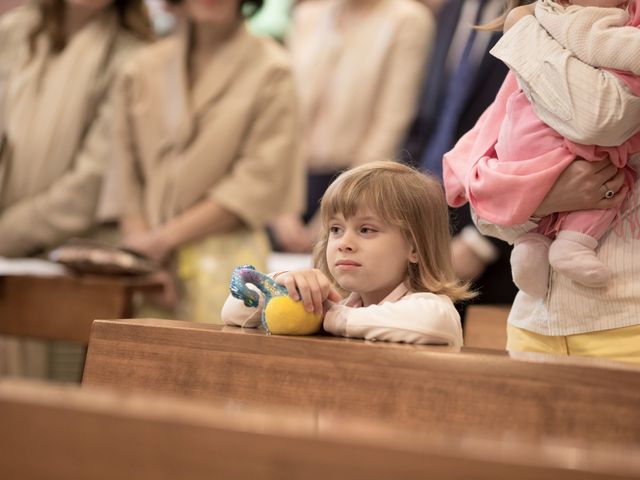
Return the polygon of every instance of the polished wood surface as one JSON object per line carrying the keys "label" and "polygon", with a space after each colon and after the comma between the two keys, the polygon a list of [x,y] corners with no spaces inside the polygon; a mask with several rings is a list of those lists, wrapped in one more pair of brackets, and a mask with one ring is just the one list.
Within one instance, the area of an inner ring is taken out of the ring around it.
{"label": "polished wood surface", "polygon": [[507,338],[507,320],[510,310],[510,306],[492,305],[471,305],[466,309],[464,329],[464,344],[470,347],[505,350]]}
{"label": "polished wood surface", "polygon": [[132,316],[132,300],[135,291],[156,288],[156,284],[147,280],[123,277],[102,277],[88,276],[84,277],[66,276],[43,277],[23,275],[0,276],[0,334],[51,340],[73,341],[87,344],[92,322],[96,319],[106,319]]}
{"label": "polished wood surface", "polygon": [[84,385],[96,385],[217,400],[235,400],[269,405],[306,406],[323,412],[334,411],[393,421],[398,424],[430,429],[490,432],[497,436],[515,433],[535,438],[549,435],[593,441],[640,444],[640,369],[612,362],[538,355],[523,355],[515,359],[502,352],[470,349],[459,354],[443,348],[369,342],[331,337],[296,337],[266,336],[262,331],[161,320],[128,320],[124,321],[96,321],[92,331],[83,380]]}
{"label": "polished wood surface", "polygon": [[121,394],[105,391],[0,380],[0,478],[21,480],[116,479],[157,480],[182,478],[192,480],[219,478],[240,479],[369,480],[399,478],[405,479],[526,480],[549,478],[560,480],[623,479],[640,478],[640,451],[635,446],[609,446],[597,444],[570,445],[551,439],[535,442],[512,437],[496,440],[470,435],[439,434],[430,430],[418,431],[398,429],[378,420],[360,420],[299,408],[282,410],[227,403],[223,404],[136,394]]}

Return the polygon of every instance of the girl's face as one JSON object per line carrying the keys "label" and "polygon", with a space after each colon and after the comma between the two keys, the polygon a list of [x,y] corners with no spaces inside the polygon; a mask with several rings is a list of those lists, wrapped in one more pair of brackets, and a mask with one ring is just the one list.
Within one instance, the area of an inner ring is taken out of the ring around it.
{"label": "girl's face", "polygon": [[379,303],[407,278],[409,262],[417,262],[417,254],[399,229],[383,222],[378,215],[367,209],[362,209],[353,216],[346,219],[341,213],[332,218],[329,223],[330,231],[327,246],[326,257],[329,270],[333,277],[343,289],[360,294],[365,306]]}
{"label": "girl's face", "polygon": [[186,0],[186,8],[189,18],[194,21],[199,23],[226,24],[235,22],[240,14],[240,0]]}

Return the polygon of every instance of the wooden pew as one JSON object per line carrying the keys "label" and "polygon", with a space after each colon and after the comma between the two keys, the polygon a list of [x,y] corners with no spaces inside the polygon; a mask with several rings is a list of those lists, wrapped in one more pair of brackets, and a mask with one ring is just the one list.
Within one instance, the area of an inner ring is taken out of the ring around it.
{"label": "wooden pew", "polygon": [[441,348],[367,342],[333,337],[294,337],[266,336],[262,331],[161,320],[129,320],[125,321],[96,321],[93,326],[83,378],[84,385],[96,385],[217,400],[235,400],[266,405],[308,406],[323,412],[336,411],[393,421],[397,425],[419,426],[426,429],[492,432],[499,437],[513,432],[535,438],[551,436],[626,444],[640,444],[640,369],[613,362],[535,355],[514,361],[506,353],[476,350],[454,353]]}
{"label": "wooden pew", "polygon": [[8,335],[52,340],[69,341],[87,344],[92,323],[95,318],[119,318],[133,316],[133,298],[136,291],[158,288],[156,284],[144,279],[123,277],[69,276],[59,276],[43,277],[27,275],[0,276],[0,335]]}
{"label": "wooden pew", "polygon": [[470,305],[467,309],[465,317],[464,330],[464,342],[467,347],[484,348],[502,350],[506,350],[507,332],[507,320],[511,306],[493,305]]}
{"label": "wooden pew", "polygon": [[529,442],[514,438],[494,441],[468,435],[460,436],[397,429],[377,420],[363,421],[302,409],[290,410],[258,408],[232,404],[215,404],[154,396],[118,394],[113,392],[30,383],[0,381],[0,477],[8,479],[135,479],[140,480],[233,478],[238,479],[372,480],[395,478],[409,479],[530,480],[545,478],[560,480],[640,479],[640,450],[635,446],[613,448],[601,445],[568,446],[551,438],[540,442]]}

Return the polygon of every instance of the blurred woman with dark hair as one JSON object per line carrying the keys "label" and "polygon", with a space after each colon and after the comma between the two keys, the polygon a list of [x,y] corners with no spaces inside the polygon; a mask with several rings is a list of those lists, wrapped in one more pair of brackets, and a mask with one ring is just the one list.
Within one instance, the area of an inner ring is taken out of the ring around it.
{"label": "blurred woman with dark hair", "polygon": [[263,226],[275,216],[284,212],[299,213],[302,208],[303,173],[298,153],[297,109],[293,81],[286,53],[274,41],[252,36],[246,29],[244,19],[261,6],[262,0],[186,0],[178,5],[183,23],[175,34],[143,50],[126,68],[118,91],[116,135],[123,190],[121,224],[126,246],[166,265],[167,269],[157,277],[165,284],[164,295],[154,302],[163,309],[145,310],[141,315],[167,316],[205,322],[219,322],[219,313],[228,293],[228,280],[235,265],[249,263],[264,271],[270,250]]}

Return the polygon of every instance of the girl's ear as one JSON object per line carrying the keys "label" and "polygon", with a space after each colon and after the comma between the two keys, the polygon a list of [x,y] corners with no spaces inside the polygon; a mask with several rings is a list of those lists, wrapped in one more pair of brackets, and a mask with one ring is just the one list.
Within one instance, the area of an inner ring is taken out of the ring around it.
{"label": "girl's ear", "polygon": [[417,263],[419,262],[419,258],[417,250],[414,245],[412,245],[410,250],[408,260],[409,258],[409,262],[418,264]]}

